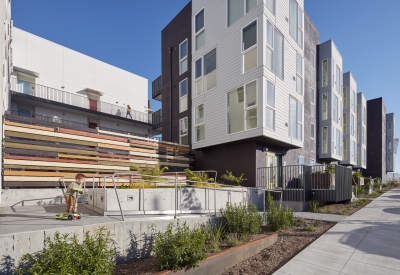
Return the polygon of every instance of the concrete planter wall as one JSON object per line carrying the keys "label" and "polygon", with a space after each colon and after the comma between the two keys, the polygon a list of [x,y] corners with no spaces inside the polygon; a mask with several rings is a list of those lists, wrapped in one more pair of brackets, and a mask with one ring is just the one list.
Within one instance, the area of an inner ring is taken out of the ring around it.
{"label": "concrete planter wall", "polygon": [[207,274],[211,274],[216,275],[221,274],[227,269],[257,254],[262,250],[269,247],[274,244],[277,240],[278,233],[274,233],[266,237],[225,250],[207,257],[207,259],[199,264],[199,267],[193,269],[185,270],[185,269],[174,272],[169,270],[157,272],[153,275],[188,275]]}
{"label": "concrete planter wall", "polygon": [[[256,189],[238,188],[224,188],[210,189],[182,187],[177,189],[176,195],[174,188],[123,189],[118,189],[118,195],[124,214],[175,214],[175,209],[180,213],[211,213],[219,210],[225,207],[227,202],[236,203],[240,203],[249,200],[257,205],[258,209],[262,209],[263,199],[262,193],[259,194]],[[114,189],[109,189],[97,188],[95,189],[88,189],[86,196],[87,204],[84,206],[103,215],[119,215],[120,211],[116,194]]]}

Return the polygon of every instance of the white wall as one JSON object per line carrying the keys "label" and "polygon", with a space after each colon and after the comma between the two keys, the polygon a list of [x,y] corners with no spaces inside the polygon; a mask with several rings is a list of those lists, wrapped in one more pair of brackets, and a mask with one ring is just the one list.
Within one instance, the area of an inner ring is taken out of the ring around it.
{"label": "white wall", "polygon": [[148,129],[136,126],[132,124],[126,124],[108,120],[101,118],[100,120],[99,118],[99,123],[98,125],[100,126],[109,128],[124,131],[126,131],[132,134],[134,133],[139,134],[145,134],[149,135],[148,130]]}
{"label": "white wall", "polygon": [[124,107],[129,104],[133,110],[145,112],[147,108],[148,92],[148,80],[132,73],[123,70],[95,59],[22,30],[15,28],[13,30],[13,40],[14,66],[40,73],[40,77],[36,78],[35,82],[42,85],[74,93],[78,93],[86,95],[85,88],[93,89],[105,93],[99,100]]}

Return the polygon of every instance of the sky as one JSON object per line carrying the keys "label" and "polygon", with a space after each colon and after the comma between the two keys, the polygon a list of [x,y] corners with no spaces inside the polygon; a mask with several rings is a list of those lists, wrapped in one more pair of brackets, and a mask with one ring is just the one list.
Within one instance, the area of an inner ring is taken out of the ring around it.
{"label": "sky", "polygon": [[[12,0],[12,16],[14,26],[102,61],[144,77],[149,80],[149,100],[151,97],[151,82],[161,74],[161,31],[190,0],[70,0],[66,1],[42,0]],[[357,83],[358,92],[363,92],[368,100],[374,98],[383,97],[386,104],[387,113],[395,112],[400,104],[400,94],[395,82],[400,76],[400,18],[398,14],[400,7],[400,0],[329,0],[305,0],[305,10],[320,33],[320,42],[333,39],[343,58],[343,72],[351,71]],[[396,121],[397,137],[400,137],[400,111]],[[396,172],[400,172],[400,149],[396,159]],[[159,110],[161,103],[152,100],[152,110]]]}

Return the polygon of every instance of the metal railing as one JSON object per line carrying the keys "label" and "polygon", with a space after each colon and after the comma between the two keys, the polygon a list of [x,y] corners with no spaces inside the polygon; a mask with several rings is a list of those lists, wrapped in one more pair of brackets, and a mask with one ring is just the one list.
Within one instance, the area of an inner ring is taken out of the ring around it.
{"label": "metal railing", "polygon": [[155,79],[152,83],[152,97],[153,99],[157,99],[158,96],[162,94],[162,76],[160,75],[159,77]]}
{"label": "metal railing", "polygon": [[147,123],[152,123],[152,118],[151,114],[146,113],[134,110],[130,110],[130,117],[127,113],[127,109],[128,108],[100,101],[96,101],[95,105],[91,104],[88,97],[74,93],[72,93],[41,85],[13,78],[11,82],[11,91],[29,95],[48,100],[50,100],[90,110],[98,111],[104,113],[120,117],[128,117],[135,120]]}
{"label": "metal railing", "polygon": [[153,130],[157,129],[161,127],[162,127],[162,109],[157,110],[156,112],[152,113],[152,119],[153,123],[152,126]]}

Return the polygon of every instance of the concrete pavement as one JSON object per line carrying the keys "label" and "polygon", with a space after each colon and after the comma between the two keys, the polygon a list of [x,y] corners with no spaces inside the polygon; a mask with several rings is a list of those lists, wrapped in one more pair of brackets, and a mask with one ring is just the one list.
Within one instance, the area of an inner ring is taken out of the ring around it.
{"label": "concrete pavement", "polygon": [[273,274],[279,275],[324,274],[337,274],[372,275],[385,274],[389,275],[400,274],[400,189],[394,189],[382,195],[354,214],[342,220],[286,264]]}

